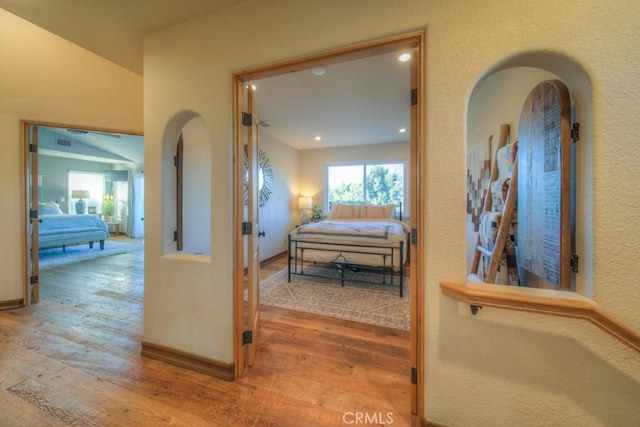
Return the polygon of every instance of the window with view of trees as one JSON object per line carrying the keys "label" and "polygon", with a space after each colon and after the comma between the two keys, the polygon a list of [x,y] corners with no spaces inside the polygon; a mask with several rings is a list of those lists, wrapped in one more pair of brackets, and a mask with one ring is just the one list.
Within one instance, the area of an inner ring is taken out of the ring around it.
{"label": "window with view of trees", "polygon": [[393,163],[366,163],[343,165],[328,165],[326,171],[329,204],[336,203],[354,204],[362,202],[373,204],[388,204],[393,203],[399,206],[404,200],[404,162],[395,162]]}

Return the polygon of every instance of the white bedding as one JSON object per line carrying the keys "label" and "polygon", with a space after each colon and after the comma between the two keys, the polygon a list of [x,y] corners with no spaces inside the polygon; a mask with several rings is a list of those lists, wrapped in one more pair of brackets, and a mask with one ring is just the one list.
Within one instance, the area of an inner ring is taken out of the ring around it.
{"label": "white bedding", "polygon": [[371,266],[391,266],[391,256],[393,253],[393,268],[397,270],[400,266],[400,243],[404,242],[402,249],[402,257],[403,263],[407,259],[406,255],[407,247],[406,236],[410,229],[407,225],[397,220],[377,220],[360,218],[343,220],[328,220],[302,225],[291,232],[290,237],[292,242],[290,250],[295,252],[296,257],[305,261],[326,262],[344,262],[352,264]]}

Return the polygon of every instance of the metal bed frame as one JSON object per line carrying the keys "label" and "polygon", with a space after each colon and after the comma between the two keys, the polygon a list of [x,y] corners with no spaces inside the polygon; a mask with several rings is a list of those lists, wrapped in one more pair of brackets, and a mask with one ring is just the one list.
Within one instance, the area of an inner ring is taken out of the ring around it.
{"label": "metal bed frame", "polygon": [[[322,243],[323,246],[339,246],[340,249],[310,247],[299,247],[299,244],[319,244],[315,242],[306,240],[293,240],[289,234],[288,239],[288,282],[291,282],[291,275],[300,275],[332,279],[336,278],[332,276],[308,273],[304,272],[304,250],[337,252],[335,259],[327,263],[312,262],[316,265],[322,264],[336,267],[340,274],[339,279],[342,287],[346,280],[355,282],[387,285],[387,277],[389,280],[389,286],[394,286],[394,277],[399,276],[399,296],[403,298],[404,272],[404,241],[400,242],[398,246],[390,247],[375,247],[368,245],[350,245],[326,243]],[[359,264],[348,262],[347,254],[360,254],[380,256],[382,263],[377,266]],[[368,270],[382,274],[381,282],[366,280],[344,276],[348,272],[355,273],[361,270]],[[396,273],[393,268],[396,249],[399,254],[399,268]],[[386,264],[390,258],[390,264]],[[375,248],[375,252],[370,251]]]}
{"label": "metal bed frame", "polygon": [[[300,275],[330,279],[336,279],[335,276],[308,273],[304,271],[305,264],[304,255],[305,250],[338,253],[332,261],[326,262],[306,261],[307,263],[311,262],[315,265],[332,266],[338,270],[340,283],[344,287],[345,280],[363,283],[387,285],[387,279],[389,279],[388,286],[394,287],[394,277],[399,276],[399,296],[403,298],[404,278],[404,239],[396,246],[376,246],[360,244],[327,243],[301,239],[294,239],[289,233],[288,238],[288,282],[291,282],[291,275]],[[358,254],[380,256],[381,262],[377,265],[368,265],[348,262],[348,254]],[[349,273],[355,273],[361,270],[371,271],[381,274],[381,281],[364,280],[345,276]],[[394,271],[394,262],[399,255],[399,265],[398,272]],[[400,204],[400,218],[402,218],[402,208]],[[330,246],[340,247],[336,250]],[[313,245],[311,247],[305,245]]]}

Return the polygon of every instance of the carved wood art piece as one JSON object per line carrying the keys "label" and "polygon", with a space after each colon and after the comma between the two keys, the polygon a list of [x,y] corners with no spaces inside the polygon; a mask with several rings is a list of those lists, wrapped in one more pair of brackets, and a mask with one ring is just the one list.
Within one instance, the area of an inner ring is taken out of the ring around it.
{"label": "carved wood art piece", "polygon": [[532,90],[525,102],[520,117],[518,137],[519,148],[518,153],[519,172],[518,193],[518,264],[526,270],[557,286],[567,289],[571,287],[572,239],[572,173],[571,160],[572,156],[571,115],[570,95],[565,85],[558,80],[549,80],[541,83]]}

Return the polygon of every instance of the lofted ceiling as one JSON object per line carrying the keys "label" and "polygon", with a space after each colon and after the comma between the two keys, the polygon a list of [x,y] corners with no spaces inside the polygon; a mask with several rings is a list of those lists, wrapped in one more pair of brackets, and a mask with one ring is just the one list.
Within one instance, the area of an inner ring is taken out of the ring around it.
{"label": "lofted ceiling", "polygon": [[127,164],[139,167],[144,164],[144,148],[142,136],[117,133],[92,131],[42,126],[39,126],[38,143],[38,153],[42,155],[68,158],[114,164]]}
{"label": "lofted ceiling", "polygon": [[[297,149],[303,149],[402,141],[409,140],[408,133],[399,133],[400,128],[408,129],[410,109],[409,64],[397,61],[399,52],[326,66],[326,74],[319,76],[308,70],[255,81],[257,115],[263,124],[261,131]],[[103,1],[59,0],[0,0],[0,7],[142,76],[143,41],[144,35],[252,0],[116,0]],[[135,150],[126,151],[122,143],[114,143],[116,138],[77,134],[72,135],[101,150],[114,151],[115,155],[137,162]],[[129,140],[121,134],[120,141]]]}
{"label": "lofted ceiling", "polygon": [[65,39],[140,75],[143,75],[143,37],[147,34],[185,22],[201,16],[243,3],[250,0],[0,0],[0,7]]}

